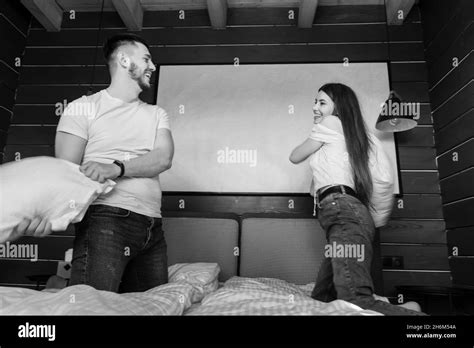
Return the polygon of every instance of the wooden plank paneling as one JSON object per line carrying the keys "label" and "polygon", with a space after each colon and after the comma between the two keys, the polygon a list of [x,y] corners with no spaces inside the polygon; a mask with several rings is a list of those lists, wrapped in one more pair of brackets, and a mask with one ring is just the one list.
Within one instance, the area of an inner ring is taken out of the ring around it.
{"label": "wooden plank paneling", "polygon": [[0,32],[2,33],[2,37],[7,39],[2,39],[2,48],[0,51],[0,59],[5,61],[8,64],[13,66],[15,57],[21,57],[24,50],[25,42],[25,36],[8,22],[6,18],[0,15]]}
{"label": "wooden plank paneling", "polygon": [[434,135],[432,127],[416,127],[407,131],[396,133],[396,137],[398,146],[402,147],[403,146],[410,146],[412,147],[416,146],[425,147],[430,147],[434,146]]}
{"label": "wooden plank paneling", "polygon": [[465,143],[453,149],[438,157],[438,162],[440,178],[444,178],[445,177],[461,171],[470,167],[474,165],[474,156],[472,155],[474,152],[474,137]]}
{"label": "wooden plank paneling", "polygon": [[422,27],[421,23],[405,23],[402,25],[389,25],[388,29],[389,31],[389,38],[391,42],[404,41],[418,41],[422,42],[423,40]]}
{"label": "wooden plank paneling", "polygon": [[441,30],[450,20],[455,14],[461,10],[462,6],[471,0],[458,0],[458,6],[453,6],[452,3],[443,0],[431,0],[420,3],[423,21],[424,39],[427,47],[431,44]]}
{"label": "wooden plank paneling", "polygon": [[445,222],[442,220],[410,220],[390,219],[388,224],[380,229],[380,238],[382,243],[437,243],[441,244],[446,243]]}
{"label": "wooden plank paneling", "polygon": [[433,119],[435,131],[439,130],[466,112],[470,109],[474,108],[474,98],[472,97],[474,94],[474,79],[470,79],[472,80],[465,86],[461,86],[462,89],[449,99],[445,104],[441,106],[433,112]]}
{"label": "wooden plank paneling", "polygon": [[50,145],[54,144],[55,135],[56,127],[48,126],[18,126],[12,125],[8,132],[7,144],[12,145]]}
{"label": "wooden plank paneling", "polygon": [[434,61],[438,57],[446,52],[455,40],[465,29],[472,21],[472,13],[474,13],[474,3],[471,1],[463,1],[463,3],[458,5],[456,15],[451,18],[449,22],[445,22],[443,27],[438,33],[433,41],[426,47],[426,57],[427,61]]}
{"label": "wooden plank paneling", "polygon": [[[205,212],[231,212],[236,213],[261,212],[292,213],[299,213],[312,215],[313,203],[312,197],[307,196],[301,197],[288,195],[282,196],[260,196],[218,195],[211,196],[202,194],[191,195],[184,193],[180,194],[176,193],[170,194],[165,192],[162,203],[162,207],[163,211],[181,211],[179,199],[185,199],[186,205],[186,211]],[[407,219],[435,219],[442,218],[442,208],[440,195],[426,195],[407,194],[396,199],[394,203],[394,208],[391,216],[396,219],[400,218]],[[294,200],[295,206],[293,210],[288,207],[288,199]]]}
{"label": "wooden plank paneling", "polygon": [[430,91],[430,97],[432,101],[432,106],[434,110],[455,93],[459,91],[463,86],[473,79],[474,75],[474,52],[472,52],[465,60],[461,62],[457,68],[453,70],[435,87]]}
{"label": "wooden plank paneling", "polygon": [[23,67],[21,71],[20,82],[22,85],[37,84],[69,84],[73,85],[82,84],[110,84],[110,78],[107,66],[97,66],[95,68],[91,66],[89,67]]}
{"label": "wooden plank paneling", "polygon": [[15,105],[12,120],[12,124],[38,124],[57,125],[65,105],[56,107],[55,105]]}
{"label": "wooden plank paneling", "polygon": [[0,105],[5,108],[11,111],[12,111],[15,100],[15,92],[3,84],[0,84]]}
{"label": "wooden plank paneling", "polygon": [[[384,44],[372,43],[362,43],[358,44],[329,44],[307,45],[276,45],[268,46],[264,45],[246,46],[204,46],[182,47],[151,47],[150,51],[155,62],[159,64],[233,64],[236,57],[240,58],[240,64],[264,63],[308,63],[343,62],[345,57],[350,57],[350,62],[385,61],[387,57],[387,52]],[[24,65],[93,65],[95,48],[37,48],[27,47]],[[401,44],[406,50],[406,56],[400,55],[400,60],[409,59],[411,50],[416,49],[415,44],[405,43]],[[97,52],[97,63],[105,65],[100,48]]]}
{"label": "wooden plank paneling", "polygon": [[26,37],[28,29],[30,23],[31,15],[19,1],[0,1],[0,13],[8,19],[12,23],[14,23],[15,27]]}
{"label": "wooden plank paneling", "polygon": [[431,111],[431,105],[428,103],[420,103],[420,117],[417,121],[418,125],[432,125],[433,123]]}
{"label": "wooden plank paneling", "polygon": [[404,269],[414,269],[437,270],[449,270],[448,259],[448,250],[446,245],[418,245],[396,244],[398,245],[390,244],[381,244],[381,252],[382,256],[401,256],[403,259],[403,263]]}
{"label": "wooden plank paneling", "polygon": [[455,256],[470,256],[474,255],[474,226],[470,226],[468,227],[460,228],[448,230],[446,234],[447,236],[448,250],[450,255]]}
{"label": "wooden plank paneling", "polygon": [[447,228],[452,229],[462,227],[470,226],[474,225],[474,197],[470,197],[472,198],[467,199],[444,205],[443,209],[446,221]]}
{"label": "wooden plank paneling", "polygon": [[457,145],[458,145],[465,141],[474,135],[474,107],[472,109],[454,121],[449,124],[445,127],[436,133],[436,147],[438,152],[442,153]]}
{"label": "wooden plank paneling", "polygon": [[[317,11],[314,24],[355,23],[383,22],[385,20],[384,7],[379,5],[365,5],[361,6],[355,5],[348,6],[344,5],[338,6],[320,6]],[[287,25],[291,24],[296,25],[298,11],[298,7],[291,8],[267,8],[263,11],[258,8],[228,8],[228,17],[227,21],[229,26],[258,25]],[[184,18],[179,18],[179,11],[144,11],[143,27],[171,27],[210,26],[210,22],[207,10],[204,9],[200,10],[186,10]],[[76,12],[76,18],[72,21],[67,13],[64,14],[62,28],[99,28],[99,12]],[[116,12],[104,12],[102,20],[102,28],[118,28],[125,26]],[[417,11],[413,9],[407,22],[417,20],[416,16]],[[36,20],[32,20],[32,29],[43,28]],[[289,15],[290,10],[295,11],[295,18],[291,19]]]}
{"label": "wooden plank paneling", "polygon": [[7,131],[10,124],[11,116],[12,118],[12,112],[8,110],[1,107],[0,108],[0,130]]}
{"label": "wooden plank paneling", "polygon": [[0,149],[4,149],[6,142],[7,134],[8,133],[3,130],[0,130]]}
{"label": "wooden plank paneling", "polygon": [[[16,104],[47,104],[54,105],[57,103],[63,103],[64,99],[70,102],[88,93],[89,87],[88,85],[81,85],[73,86],[69,85],[65,86],[61,86],[55,85],[51,86],[31,85],[20,85],[17,91],[17,97]],[[140,98],[144,101],[151,104],[154,102],[155,96],[154,91],[153,93],[154,87],[140,94]],[[107,85],[94,85],[92,88],[92,93],[95,93],[107,87]]]}
{"label": "wooden plank paneling", "polygon": [[412,170],[423,170],[436,169],[435,156],[435,149],[426,147],[398,147],[399,169]]}
{"label": "wooden plank paneling", "polygon": [[[25,52],[25,56],[23,60],[24,66],[28,67],[30,65],[51,65],[55,66],[68,65],[89,66],[93,66],[95,64],[104,66],[106,65],[101,49],[96,49],[95,47],[85,48],[70,47],[66,48],[44,48],[28,47],[27,45]],[[153,60],[156,60],[156,54]],[[20,82],[22,77],[20,73]]]}
{"label": "wooden plank paneling", "polygon": [[434,272],[436,271],[422,271],[388,270],[383,270],[384,288],[384,296],[396,296],[398,295],[394,286],[401,285],[408,285],[431,286],[451,286],[450,273],[446,271]]}
{"label": "wooden plank paneling", "polygon": [[449,259],[449,263],[451,268],[453,280],[453,284],[463,286],[467,286],[474,287],[474,277],[472,276],[472,272],[474,268],[474,257],[470,256],[456,256],[458,257],[451,256]]}
{"label": "wooden plank paneling", "polygon": [[437,172],[418,172],[402,172],[401,174],[402,192],[406,193],[440,193],[439,180]]}
{"label": "wooden plank paneling", "polygon": [[0,84],[4,84],[7,87],[12,90],[14,90],[17,88],[18,80],[18,73],[13,67],[9,65],[8,66],[6,62],[0,60]]}
{"label": "wooden plank paneling", "polygon": [[402,42],[398,43],[393,41],[390,45],[390,61],[422,61],[425,59],[423,43],[413,42],[414,43]]}
{"label": "wooden plank paneling", "polygon": [[[384,6],[374,5],[342,5],[340,6],[318,6],[314,23],[319,24],[346,23],[355,23],[384,22],[385,18],[384,10]],[[416,11],[414,11],[414,16],[410,21],[416,20]]]}
{"label": "wooden plank paneling", "polygon": [[434,60],[429,62],[429,77],[430,87],[433,87],[437,83],[450,71],[455,68],[455,65],[465,58],[473,48],[474,36],[474,23],[470,23],[472,24],[456,39],[445,53],[441,56],[432,57]]}
{"label": "wooden plank paneling", "polygon": [[403,102],[430,102],[430,97],[428,93],[428,84],[425,82],[394,82],[391,84],[392,88],[396,90]]}
{"label": "wooden plank paneling", "polygon": [[73,241],[74,237],[70,236],[55,236],[51,235],[42,238],[28,237],[23,237],[13,242],[10,242],[10,244],[25,245],[30,245],[37,249],[38,253],[37,258],[43,260],[56,260],[60,261],[64,260],[66,250],[73,248]]}
{"label": "wooden plank paneling", "polygon": [[391,217],[394,218],[424,218],[428,219],[437,218],[443,218],[443,215],[440,195],[431,195],[427,194],[421,195],[411,194],[407,194],[395,199],[394,206]]}
{"label": "wooden plank paneling", "polygon": [[427,71],[426,62],[408,62],[410,63],[402,62],[391,62],[390,65],[390,74],[392,82],[426,82],[428,78]]}
{"label": "wooden plank paneling", "polygon": [[[100,11],[96,12],[76,12],[74,18],[71,18],[70,13],[64,11],[62,22],[62,29],[81,28],[99,28],[99,24],[101,15]],[[104,12],[102,15],[102,28],[126,28],[118,13],[114,11],[112,12]],[[31,30],[44,30],[43,26],[34,18],[33,18],[31,22]]]}
{"label": "wooden plank paneling", "polygon": [[[385,40],[385,26],[381,24],[362,25],[352,26],[350,30],[344,25],[316,26],[303,31],[295,27],[288,26],[276,27],[271,26],[265,27],[231,27],[224,30],[214,30],[210,28],[183,28],[143,29],[139,34],[150,45],[192,45],[245,44],[317,43],[360,42],[381,42]],[[28,46],[95,46],[97,41],[97,32],[93,30],[71,30],[54,33],[36,30],[31,32],[28,38]],[[103,42],[108,37],[124,31],[115,29],[103,29],[100,35],[99,42]]]}
{"label": "wooden plank paneling", "polygon": [[42,261],[32,262],[28,260],[11,260],[1,259],[0,264],[0,284],[4,283],[25,284],[37,284],[26,277],[28,276],[35,275],[55,275],[57,271],[57,261]]}

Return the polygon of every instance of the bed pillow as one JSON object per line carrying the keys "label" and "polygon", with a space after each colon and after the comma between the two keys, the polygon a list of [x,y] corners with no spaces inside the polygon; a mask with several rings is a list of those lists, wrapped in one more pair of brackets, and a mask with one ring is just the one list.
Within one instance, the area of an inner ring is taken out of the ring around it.
{"label": "bed pillow", "polygon": [[207,295],[218,289],[218,277],[220,270],[218,263],[178,263],[168,267],[169,283],[182,282],[187,283],[193,286],[193,290],[192,302],[195,303],[200,301]]}
{"label": "bed pillow", "polygon": [[22,236],[13,233],[13,229],[25,218],[32,220],[36,217],[48,219],[52,226],[52,231],[61,231],[66,230],[69,224],[81,221],[89,205],[101,194],[106,194],[112,189],[116,182],[109,180],[102,184],[89,178],[79,171],[79,165],[58,158],[43,156],[39,156],[6,163],[0,166],[0,243],[16,239]]}

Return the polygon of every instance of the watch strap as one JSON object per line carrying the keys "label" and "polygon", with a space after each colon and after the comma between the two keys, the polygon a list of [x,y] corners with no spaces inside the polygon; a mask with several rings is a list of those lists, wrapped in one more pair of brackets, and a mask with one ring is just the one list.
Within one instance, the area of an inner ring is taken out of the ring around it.
{"label": "watch strap", "polygon": [[123,176],[124,174],[124,164],[121,162],[117,160],[116,159],[113,163],[120,167],[120,173],[118,177],[116,178],[119,178]]}

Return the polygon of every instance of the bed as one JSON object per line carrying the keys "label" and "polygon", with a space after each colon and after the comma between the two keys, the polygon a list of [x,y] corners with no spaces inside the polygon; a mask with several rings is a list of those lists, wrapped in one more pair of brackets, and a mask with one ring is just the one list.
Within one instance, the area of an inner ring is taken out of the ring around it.
{"label": "bed", "polygon": [[271,214],[246,214],[239,216],[231,214],[182,213],[167,213],[162,221],[168,246],[169,272],[169,283],[154,288],[144,292],[119,294],[98,290],[86,285],[79,285],[62,288],[48,288],[41,291],[16,287],[0,287],[0,315],[174,315],[178,316],[223,315],[383,315],[376,312],[363,309],[346,301],[338,300],[327,303],[313,300],[310,296],[323,255],[325,242],[324,233],[317,220],[306,216]]}

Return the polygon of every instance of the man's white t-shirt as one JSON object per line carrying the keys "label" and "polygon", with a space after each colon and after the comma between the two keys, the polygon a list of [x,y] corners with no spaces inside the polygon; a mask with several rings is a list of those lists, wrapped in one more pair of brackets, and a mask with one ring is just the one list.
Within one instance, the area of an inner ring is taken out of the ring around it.
{"label": "man's white t-shirt", "polygon": [[[82,164],[91,161],[103,163],[113,163],[114,160],[125,161],[144,155],[155,148],[157,130],[161,128],[170,129],[168,116],[162,108],[139,101],[128,103],[111,96],[105,89],[89,96],[84,96],[75,100],[68,105],[60,119],[57,130],[75,135],[87,140],[85,151]],[[138,177],[125,177],[114,179],[117,183],[112,191],[100,197],[91,204],[101,204],[123,208],[134,212],[152,217],[161,217],[161,202],[162,194],[158,175],[152,178]]]}

